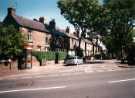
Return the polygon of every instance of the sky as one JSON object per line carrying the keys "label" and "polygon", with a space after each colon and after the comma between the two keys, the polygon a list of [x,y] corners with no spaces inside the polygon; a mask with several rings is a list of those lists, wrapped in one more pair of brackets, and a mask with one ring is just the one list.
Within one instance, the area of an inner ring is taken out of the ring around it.
{"label": "sky", "polygon": [[50,20],[55,19],[57,27],[62,28],[60,29],[64,29],[67,27],[65,26],[70,26],[73,30],[73,26],[72,25],[68,23],[68,21],[64,19],[64,18],[60,13],[60,11],[58,7],[57,6],[57,1],[59,0],[0,0],[0,21],[2,21],[7,14],[7,8],[10,6],[14,6],[16,9],[16,14],[30,19],[36,18],[37,19],[42,16],[43,17],[45,17],[45,21],[47,24]]}

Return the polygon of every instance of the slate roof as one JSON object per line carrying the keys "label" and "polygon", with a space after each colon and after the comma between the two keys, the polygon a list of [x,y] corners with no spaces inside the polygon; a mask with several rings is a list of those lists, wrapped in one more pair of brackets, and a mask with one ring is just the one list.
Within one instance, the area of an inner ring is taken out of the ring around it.
{"label": "slate roof", "polygon": [[56,30],[53,34],[57,37],[61,36],[66,37],[68,36],[63,32],[57,31]]}
{"label": "slate roof", "polygon": [[45,27],[48,28],[46,29],[50,31],[52,35],[54,35],[56,37],[60,37],[60,36],[64,37],[68,37],[68,35],[63,31],[61,31],[57,29],[53,32],[51,32],[50,28],[49,29],[49,24],[45,24]]}
{"label": "slate roof", "polygon": [[44,24],[37,21],[32,20],[25,18],[21,16],[16,15],[12,15],[13,18],[19,25],[33,29],[45,32],[49,32],[44,25]]}
{"label": "slate roof", "polygon": [[16,15],[15,10],[14,8],[8,8],[8,12],[7,16],[4,20],[3,22],[6,24],[11,23],[15,24],[13,23],[14,21],[16,25],[17,24],[20,26],[27,27],[25,28],[33,29],[39,31],[45,32],[49,33],[49,32],[46,28],[44,24],[38,21],[31,20],[23,17],[21,16]]}

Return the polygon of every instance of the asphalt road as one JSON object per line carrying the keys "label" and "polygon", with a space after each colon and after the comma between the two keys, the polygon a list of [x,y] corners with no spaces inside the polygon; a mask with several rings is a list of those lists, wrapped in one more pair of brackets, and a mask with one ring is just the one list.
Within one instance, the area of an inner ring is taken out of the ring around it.
{"label": "asphalt road", "polygon": [[16,78],[17,79],[0,80],[0,98],[135,98],[135,69],[129,69],[127,70],[111,72],[91,73],[92,74],[87,73],[83,73],[76,75],[67,75],[59,76],[37,77],[31,76],[33,77],[28,77],[24,79]]}

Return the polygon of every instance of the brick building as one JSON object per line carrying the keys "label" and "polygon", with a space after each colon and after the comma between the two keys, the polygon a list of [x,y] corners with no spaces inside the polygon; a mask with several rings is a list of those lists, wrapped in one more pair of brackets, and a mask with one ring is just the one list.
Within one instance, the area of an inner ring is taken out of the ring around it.
{"label": "brick building", "polygon": [[[8,8],[8,12],[6,17],[5,18],[3,22],[4,25],[14,25],[15,28],[24,35],[27,41],[26,42],[24,46],[24,50],[23,57],[21,57],[19,62],[22,62],[18,65],[23,65],[23,68],[27,68],[25,67],[31,68],[32,66],[33,61],[32,56],[32,51],[48,51],[50,47],[50,44],[51,34],[46,28],[44,24],[44,19],[42,17],[38,20],[40,21],[32,20],[28,19],[21,16],[16,15],[16,12],[14,8]],[[22,60],[24,61],[21,61]]]}
{"label": "brick building", "polygon": [[[38,51],[46,51],[58,49],[64,51],[68,50],[71,51],[75,51],[75,48],[79,45],[79,41],[78,36],[75,32],[75,34],[70,32],[66,32],[65,30],[60,30],[56,28],[55,27],[55,22],[53,28],[50,28],[50,24],[48,24],[48,25],[44,23],[44,18],[42,17],[39,18],[39,20],[33,19],[35,20],[31,20],[23,17],[16,14],[16,12],[14,8],[8,8],[8,13],[3,22],[3,24],[8,25],[14,25],[16,29],[20,32],[27,38],[27,42],[24,48],[26,49],[26,53],[28,49],[28,53],[29,55],[29,50]],[[86,39],[82,39],[80,47],[83,49],[84,56],[89,56],[93,54],[93,48],[97,48],[97,46],[90,41]],[[29,59],[32,60],[32,58],[28,58],[31,56],[27,55],[26,60],[27,62],[27,58],[29,62]]]}
{"label": "brick building", "polygon": [[49,41],[51,37],[51,33],[47,30],[43,22],[43,18],[40,18],[39,21],[38,21],[27,19],[21,16],[16,15],[16,12],[14,8],[8,8],[8,13],[6,17],[3,22],[4,24],[9,25],[11,24],[15,26],[15,28],[19,31],[27,38],[28,42],[28,44],[31,44],[34,51],[35,50],[38,51],[36,50],[46,51],[48,50],[50,46]]}

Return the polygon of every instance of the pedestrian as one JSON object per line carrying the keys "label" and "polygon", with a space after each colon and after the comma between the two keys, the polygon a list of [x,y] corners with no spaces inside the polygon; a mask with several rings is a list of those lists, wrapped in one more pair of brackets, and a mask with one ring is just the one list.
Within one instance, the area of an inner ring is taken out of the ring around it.
{"label": "pedestrian", "polygon": [[12,63],[11,65],[12,60],[10,59],[8,59],[9,67],[10,65],[10,69],[11,71],[11,67]]}

